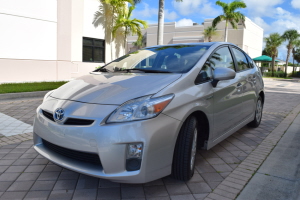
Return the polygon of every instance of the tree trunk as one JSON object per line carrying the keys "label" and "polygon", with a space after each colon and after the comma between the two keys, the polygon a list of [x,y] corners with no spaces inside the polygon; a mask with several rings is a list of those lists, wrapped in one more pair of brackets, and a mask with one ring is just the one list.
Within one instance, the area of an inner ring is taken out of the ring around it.
{"label": "tree trunk", "polygon": [[274,72],[275,60],[275,56],[272,56],[272,65],[271,63],[272,67],[272,77],[274,77]]}
{"label": "tree trunk", "polygon": [[159,45],[163,45],[163,41],[164,25],[164,0],[159,0],[159,4],[158,19],[158,26],[157,43]]}
{"label": "tree trunk", "polygon": [[126,47],[127,37],[127,27],[125,28],[124,41],[124,51],[126,55],[127,53]]}
{"label": "tree trunk", "polygon": [[[111,34],[111,41],[110,45],[111,51],[111,61],[115,60],[114,59],[113,50],[113,46],[114,38],[112,34],[112,32],[108,34]],[[111,26],[113,30],[114,24],[114,17],[112,17],[112,21],[111,24],[112,22]],[[113,16],[115,13],[114,14],[115,11],[113,7],[113,9]]]}
{"label": "tree trunk", "polygon": [[286,64],[285,71],[285,77],[287,77],[287,71],[288,63],[290,55],[290,49],[288,49],[287,56]]}
{"label": "tree trunk", "polygon": [[295,58],[294,60],[295,53],[295,49],[294,47],[292,51],[293,55],[293,70],[292,74],[294,77],[295,69],[295,63],[294,65]]}
{"label": "tree trunk", "polygon": [[212,42],[212,37],[210,35],[208,38],[209,42]]}
{"label": "tree trunk", "polygon": [[224,42],[227,42],[228,28],[228,22],[226,19],[225,28],[225,33]]}

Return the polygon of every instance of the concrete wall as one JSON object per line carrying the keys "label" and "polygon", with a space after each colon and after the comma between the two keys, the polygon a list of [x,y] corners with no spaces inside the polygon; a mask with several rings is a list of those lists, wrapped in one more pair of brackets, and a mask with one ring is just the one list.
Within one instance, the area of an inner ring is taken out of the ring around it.
{"label": "concrete wall", "polygon": [[[92,23],[95,11],[99,10],[99,0],[4,0],[0,0],[0,23],[3,28],[0,33],[0,82],[19,82],[42,81],[70,80],[93,71],[96,67],[101,66],[105,63],[94,63],[82,62],[82,43],[83,37],[88,37],[101,39],[105,39],[104,29],[100,26],[96,29]],[[116,50],[116,44],[110,45],[110,42],[106,47],[106,62],[111,61],[111,46],[113,47],[114,59],[124,54],[123,46]]]}
{"label": "concrete wall", "polygon": [[[52,0],[0,0],[0,22],[1,26],[0,37],[0,58],[13,59],[30,59],[53,60],[57,59],[56,51],[57,47],[56,39],[57,23],[57,2]],[[33,7],[29,4],[36,5]]]}

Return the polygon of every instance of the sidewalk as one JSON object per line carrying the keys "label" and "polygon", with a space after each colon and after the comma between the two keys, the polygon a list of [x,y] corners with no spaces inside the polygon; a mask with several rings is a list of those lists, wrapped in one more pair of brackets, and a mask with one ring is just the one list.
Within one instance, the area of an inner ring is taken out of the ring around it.
{"label": "sidewalk", "polygon": [[300,163],[300,114],[299,114],[272,152],[250,181],[246,186],[237,199],[242,200],[246,199],[249,200],[266,200],[270,199],[273,200],[277,200],[299,199],[300,195],[300,173],[299,169]]}

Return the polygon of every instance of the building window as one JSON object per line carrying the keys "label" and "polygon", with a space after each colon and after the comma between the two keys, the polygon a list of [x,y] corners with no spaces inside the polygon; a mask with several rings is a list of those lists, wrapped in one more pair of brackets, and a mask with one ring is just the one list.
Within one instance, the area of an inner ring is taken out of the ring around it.
{"label": "building window", "polygon": [[83,40],[83,62],[105,62],[105,42],[104,40],[91,38],[84,37]]}

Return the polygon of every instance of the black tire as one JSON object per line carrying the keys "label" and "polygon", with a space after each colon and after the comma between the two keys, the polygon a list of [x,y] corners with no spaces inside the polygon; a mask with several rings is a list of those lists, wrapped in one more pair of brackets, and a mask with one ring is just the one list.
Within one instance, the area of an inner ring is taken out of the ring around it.
{"label": "black tire", "polygon": [[[260,96],[257,101],[255,112],[254,120],[249,123],[248,124],[249,127],[255,128],[259,126],[262,118],[263,104],[262,99]],[[259,105],[261,105],[261,109],[259,111]],[[259,114],[257,113],[260,112],[260,117],[258,117]]]}
{"label": "black tire", "polygon": [[[172,168],[172,176],[177,179],[179,180],[186,181],[190,179],[193,175],[194,174],[195,162],[195,156],[194,157],[194,161],[192,165],[191,162],[192,164],[191,157],[192,159],[192,154],[195,155],[196,148],[197,148],[197,140],[195,145],[194,146],[194,150],[192,153],[193,144],[195,135],[196,135],[196,141],[197,139],[198,128],[197,124],[198,124],[196,119],[194,116],[190,116],[184,123],[181,129],[177,139],[175,148],[174,152]],[[195,129],[197,131],[195,134]]]}

